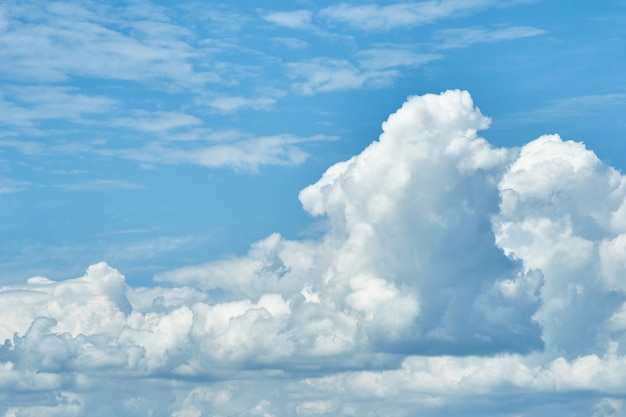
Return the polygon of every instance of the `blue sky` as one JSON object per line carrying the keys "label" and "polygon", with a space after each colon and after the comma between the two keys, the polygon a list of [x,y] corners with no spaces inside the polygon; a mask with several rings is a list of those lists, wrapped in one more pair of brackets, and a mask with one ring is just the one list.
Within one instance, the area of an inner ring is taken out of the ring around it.
{"label": "blue sky", "polygon": [[626,263],[626,119],[626,7],[619,1],[590,2],[467,0],[355,3],[304,0],[281,5],[274,2],[68,2],[4,1],[0,6],[0,342],[0,411],[3,415],[270,416],[344,415],[623,416],[626,366]]}

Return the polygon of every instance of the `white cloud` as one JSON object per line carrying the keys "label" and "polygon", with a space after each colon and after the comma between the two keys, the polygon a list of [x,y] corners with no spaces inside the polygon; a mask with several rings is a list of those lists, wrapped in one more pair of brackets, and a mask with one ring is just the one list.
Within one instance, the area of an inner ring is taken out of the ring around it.
{"label": "white cloud", "polygon": [[442,58],[436,54],[421,54],[413,52],[405,48],[399,47],[395,47],[392,45],[362,51],[358,53],[358,58],[361,66],[370,70],[379,70],[397,67],[410,67],[422,65],[431,61]]}
{"label": "white cloud", "polygon": [[565,97],[554,100],[541,107],[534,110],[516,115],[516,119],[526,122],[535,121],[539,119],[550,119],[580,117],[593,112],[599,112],[606,113],[620,107],[626,100],[626,94],[622,92],[615,92],[606,94],[592,94],[586,95]]}
{"label": "white cloud", "polygon": [[382,31],[405,27],[409,27],[427,23],[440,19],[475,10],[479,10],[497,2],[490,0],[445,0],[443,1],[431,1],[396,3],[383,6],[370,4],[366,5],[352,5],[344,3],[327,7],[320,11],[320,16],[329,20],[341,23],[345,23],[355,28],[367,31]]}
{"label": "white cloud", "polygon": [[[514,279],[513,266],[494,244],[490,229],[482,227],[497,210],[497,190],[494,186],[498,174],[510,156],[505,150],[494,149],[476,134],[477,130],[487,127],[489,121],[473,108],[469,94],[450,92],[441,98],[437,96],[414,97],[386,123],[380,142],[375,142],[357,157],[330,168],[320,181],[302,191],[300,197],[305,209],[314,215],[326,214],[332,227],[322,243],[288,242],[276,235],[255,245],[248,256],[180,270],[160,277],[164,280],[225,289],[254,299],[264,293],[292,294],[295,298],[314,293],[321,306],[340,306],[360,318],[361,333],[354,333],[353,323],[333,335],[335,342],[343,332],[340,345],[326,345],[331,341],[318,338],[318,352],[345,348],[364,338],[374,344],[393,344],[398,349],[425,349],[427,345],[453,350],[462,345],[467,349],[490,350],[509,337],[513,349],[526,350],[539,345],[538,329],[529,316],[521,317],[514,327],[519,334],[518,340],[505,329],[512,324],[499,321],[490,315],[507,301],[495,293],[483,292],[508,273]],[[458,265],[448,265],[443,270],[437,259],[447,256],[448,247],[458,247]],[[457,296],[444,297],[456,276],[470,274],[469,282],[459,286]],[[518,308],[528,310],[536,301],[520,295]],[[493,268],[474,276],[472,270],[482,264],[493,264]],[[467,320],[479,320],[483,325],[468,332]],[[459,233],[474,242],[459,240]]]}
{"label": "white cloud", "polygon": [[[83,277],[56,282],[40,277],[0,290],[0,375],[0,385],[16,395],[2,397],[4,415],[67,412],[70,405],[89,415],[111,415],[101,398],[122,397],[113,411],[127,415],[151,415],[142,405],[160,401],[163,412],[176,416],[221,415],[415,415],[441,416],[470,410],[479,415],[501,415],[499,404],[523,395],[529,403],[518,403],[520,415],[553,415],[555,407],[567,415],[577,410],[588,415],[619,415],[622,411],[621,395],[626,387],[625,311],[626,289],[620,278],[626,273],[623,248],[626,234],[626,179],[579,143],[545,135],[518,149],[495,148],[477,134],[491,123],[474,105],[468,92],[450,91],[441,94],[410,97],[383,125],[383,134],[360,154],[330,167],[318,181],[301,191],[299,198],[308,214],[327,217],[327,231],[317,240],[288,240],[276,233],[252,245],[247,255],[174,270],[156,277],[165,287],[132,288],[120,273],[103,263],[91,266]],[[24,407],[18,395],[30,394],[30,407]],[[130,390],[128,381],[142,381]]]}
{"label": "white cloud", "polygon": [[167,112],[163,111],[150,112],[143,110],[137,110],[133,112],[132,117],[119,118],[112,120],[112,124],[118,126],[127,127],[141,131],[163,133],[172,130],[189,128],[195,126],[202,125],[204,121],[194,116],[180,112],[172,111]]}
{"label": "white cloud", "polygon": [[598,402],[593,417],[600,417],[619,416],[623,415],[623,410],[622,412],[623,404],[623,400],[614,398],[607,397]]}
{"label": "white cloud", "polygon": [[302,49],[311,45],[303,40],[298,38],[288,37],[274,37],[270,40],[275,43],[286,47],[290,49]]}
{"label": "white cloud", "polygon": [[181,143],[159,142],[152,143],[141,149],[129,149],[118,152],[121,156],[148,164],[192,164],[211,168],[226,167],[256,171],[260,166],[269,165],[297,165],[303,163],[309,155],[303,148],[307,143],[335,139],[319,135],[308,137],[298,137],[286,134],[282,135],[258,137],[250,137],[244,134],[236,133],[237,139],[218,143],[208,144],[198,141],[192,141],[186,144]]}
{"label": "white cloud", "polygon": [[391,45],[380,45],[374,48],[363,50],[357,53],[355,63],[345,59],[337,59],[325,57],[318,57],[306,61],[290,63],[286,65],[288,77],[294,81],[292,87],[296,92],[306,95],[311,95],[320,92],[338,91],[365,88],[382,88],[392,84],[395,79],[403,76],[404,71],[408,68],[421,66],[431,61],[442,58],[437,54],[414,53],[408,45]]}
{"label": "white cloud", "polygon": [[71,191],[99,191],[122,190],[142,189],[144,187],[140,184],[122,180],[104,179],[95,179],[81,182],[58,185],[58,187]]}
{"label": "white cloud", "polygon": [[439,47],[443,49],[459,48],[466,47],[479,43],[486,43],[502,41],[507,41],[524,38],[542,35],[547,32],[544,30],[527,26],[512,26],[499,29],[489,30],[480,27],[476,28],[446,29],[439,32],[437,37],[440,41]]}
{"label": "white cloud", "polygon": [[103,96],[95,96],[84,94],[75,88],[50,86],[21,86],[7,89],[4,93],[4,98],[0,97],[0,122],[10,126],[22,126],[29,127],[42,120],[70,120],[76,122],[80,122],[90,115],[107,113],[120,104],[116,100]]}
{"label": "white cloud", "polygon": [[30,185],[30,183],[23,181],[19,181],[0,175],[0,195],[10,193],[17,192],[22,190]]}
{"label": "white cloud", "polygon": [[307,10],[296,10],[298,11],[284,12],[277,12],[269,13],[263,17],[266,20],[277,25],[293,29],[299,29],[308,28],[311,26],[312,12]]}
{"label": "white cloud", "polygon": [[304,62],[300,62],[287,64],[288,76],[295,81],[292,87],[298,92],[305,95],[311,95],[320,92],[325,92],[355,89],[365,87],[381,87],[390,84],[392,80],[400,75],[397,71],[383,68],[382,70],[362,70],[351,63],[345,60],[326,58],[317,58]]}
{"label": "white cloud", "polygon": [[209,106],[220,111],[228,113],[237,111],[241,109],[248,108],[256,110],[266,110],[270,108],[275,104],[276,100],[268,97],[250,98],[235,96],[229,97],[218,97],[213,99],[208,102]]}
{"label": "white cloud", "polygon": [[[118,157],[136,161],[147,166],[162,164],[189,164],[212,168],[228,167],[238,170],[256,171],[263,166],[273,165],[292,166],[302,164],[310,156],[306,149],[309,144],[316,142],[337,140],[335,136],[316,135],[303,137],[287,134],[255,137],[247,133],[234,129],[218,131],[206,127],[204,121],[194,116],[179,112],[147,111],[130,112],[132,117],[113,117],[109,124],[115,128],[126,128],[118,137],[109,141],[87,140],[81,143],[62,139],[57,142],[47,143],[7,140],[0,140],[0,145],[14,148],[25,155],[99,155],[107,157]],[[140,184],[127,181],[106,179],[97,179],[69,184],[60,184],[56,186],[70,190],[103,190],[141,188]],[[273,99],[246,100],[216,100],[211,104],[228,113],[245,107],[271,106]],[[16,181],[6,177],[0,177],[0,194],[22,190],[29,183],[22,181]],[[148,133],[150,141],[140,141],[134,148],[132,141],[119,140],[128,136],[128,129],[143,133]],[[96,126],[101,123],[97,121],[88,122]]]}
{"label": "white cloud", "polygon": [[44,415],[49,416],[76,416],[81,415],[84,411],[80,396],[76,394],[68,392],[61,392],[55,398],[57,404],[50,406],[30,406],[9,408],[4,415],[6,417],[32,417]]}
{"label": "white cloud", "polygon": [[[626,183],[620,173],[604,164],[580,143],[565,141],[555,135],[541,137],[523,147],[518,158],[500,181],[501,209],[493,225],[497,242],[509,255],[521,261],[527,270],[536,269],[542,271],[544,282],[541,291],[542,304],[533,317],[542,325],[544,341],[548,347],[555,348],[569,356],[588,354],[597,351],[613,337],[605,328],[605,323],[622,302],[621,287],[615,287],[614,276],[621,267],[614,259],[616,252],[610,249],[620,240],[623,232],[612,221],[623,203],[626,190]],[[602,268],[611,273],[601,274]]]}
{"label": "white cloud", "polygon": [[[5,15],[11,22],[0,39],[0,71],[19,80],[61,81],[73,76],[124,80],[145,81],[165,80],[176,85],[200,84],[219,79],[215,74],[194,71],[191,61],[194,56],[193,48],[182,40],[185,30],[161,19],[152,20],[154,16],[137,20],[128,17],[126,9],[117,10],[103,5],[89,4],[85,5],[52,3],[43,6],[36,4],[15,5],[5,8]],[[133,28],[133,36],[126,33],[128,28]]]}

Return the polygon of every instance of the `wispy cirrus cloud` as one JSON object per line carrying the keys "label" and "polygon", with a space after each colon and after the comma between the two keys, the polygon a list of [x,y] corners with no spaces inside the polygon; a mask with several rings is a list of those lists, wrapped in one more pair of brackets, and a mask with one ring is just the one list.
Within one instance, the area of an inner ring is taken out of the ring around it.
{"label": "wispy cirrus cloud", "polygon": [[407,68],[416,67],[442,57],[438,54],[417,53],[402,45],[393,45],[386,48],[374,48],[362,51],[357,54],[355,64],[350,60],[321,57],[302,62],[290,63],[286,65],[288,76],[294,81],[293,89],[300,94],[311,95],[316,93],[364,88],[381,88],[392,84],[395,79],[401,76]]}
{"label": "wispy cirrus cloud", "polygon": [[207,101],[208,106],[221,112],[229,113],[231,112],[235,112],[241,109],[266,110],[271,108],[276,103],[276,99],[269,97],[262,97],[250,98],[238,96],[224,96],[211,99]]}
{"label": "wispy cirrus cloud", "polygon": [[402,67],[407,68],[419,66],[435,60],[444,58],[441,54],[433,53],[416,53],[409,47],[401,45],[378,45],[373,48],[361,51],[357,55],[357,59],[361,67],[373,70],[379,70],[397,67]]}
{"label": "wispy cirrus cloud", "polygon": [[[315,135],[307,137],[285,134],[258,137],[236,129],[211,129],[203,119],[190,114],[177,111],[161,111],[131,110],[123,116],[116,112],[106,124],[95,120],[86,120],[100,136],[113,138],[105,140],[74,141],[62,138],[47,142],[14,140],[9,138],[0,140],[0,146],[31,156],[56,155],[100,155],[108,158],[117,157],[134,160],[144,164],[187,164],[203,166],[209,168],[228,167],[245,170],[255,171],[262,166],[273,165],[294,166],[302,163],[309,157],[304,148],[309,143],[337,139],[327,135]],[[268,98],[248,99],[241,97],[223,97],[209,101],[205,104],[222,113],[234,112],[242,108],[269,109],[276,99]],[[30,123],[40,117],[54,118],[56,113],[60,118],[64,108],[54,109],[48,115],[45,108],[40,106],[36,111],[25,112],[24,122]],[[70,185],[75,189],[99,188],[112,188],[115,184],[105,182],[99,183]]]}
{"label": "wispy cirrus cloud", "polygon": [[17,180],[0,174],[0,195],[5,194],[11,193],[18,192],[28,187],[30,184],[29,182],[21,180]]}
{"label": "wispy cirrus cloud", "polygon": [[311,27],[313,12],[306,10],[296,10],[298,11],[282,12],[274,12],[266,14],[263,18],[267,21],[274,24],[292,29],[306,29]]}
{"label": "wispy cirrus cloud", "polygon": [[108,113],[120,105],[119,101],[103,95],[93,95],[87,94],[75,87],[36,85],[23,85],[18,87],[9,87],[5,89],[4,94],[0,92],[0,122],[10,126],[23,127],[34,127],[39,121],[50,120],[68,120],[74,122],[79,122],[90,115]]}
{"label": "wispy cirrus cloud", "polygon": [[304,147],[307,143],[332,140],[337,138],[321,135],[309,137],[300,137],[288,134],[262,137],[253,137],[248,134],[236,133],[234,137],[229,132],[230,140],[210,144],[200,141],[173,144],[166,142],[151,143],[141,148],[124,150],[115,152],[121,156],[147,164],[191,164],[211,168],[228,167],[245,170],[254,171],[265,165],[297,165],[302,163],[309,157]]}
{"label": "wispy cirrus cloud", "polygon": [[303,49],[310,46],[310,44],[303,40],[298,38],[290,37],[272,37],[271,40],[274,44],[286,47],[286,48],[294,50]]}
{"label": "wispy cirrus cloud", "polygon": [[361,5],[354,5],[343,3],[323,8],[319,13],[320,17],[332,22],[346,24],[355,29],[377,32],[425,24],[440,19],[485,8],[498,2],[494,0],[445,0],[441,1],[431,1],[396,3],[382,6],[373,4]]}
{"label": "wispy cirrus cloud", "polygon": [[626,101],[626,93],[619,91],[615,92],[602,94],[591,94],[576,96],[565,97],[551,101],[543,106],[527,112],[520,113],[514,116],[517,120],[526,122],[539,119],[549,119],[577,117],[597,111],[607,112],[621,107]]}
{"label": "wispy cirrus cloud", "polygon": [[[390,86],[409,71],[443,56],[440,49],[423,52],[407,45],[374,43],[357,49],[342,57],[320,57],[288,62],[251,47],[244,48],[228,36],[201,40],[158,6],[139,8],[129,5],[116,7],[91,3],[79,4],[50,3],[6,6],[0,52],[0,72],[9,80],[29,79],[31,83],[9,85],[0,101],[0,121],[11,127],[2,143],[29,154],[73,152],[114,156],[124,149],[137,161],[173,160],[206,166],[256,167],[267,164],[300,164],[305,158],[298,145],[282,140],[252,139],[200,148],[200,153],[192,157],[185,148],[176,149],[172,141],[197,141],[229,128],[209,128],[211,113],[232,114],[243,110],[262,111],[276,108],[288,91],[297,95],[312,95],[326,92]],[[400,3],[383,6],[350,6],[343,3],[316,11],[304,10],[265,13],[261,16],[266,22],[293,29],[312,29],[321,34],[323,24],[342,21],[350,29],[379,30],[415,25],[493,6],[499,2],[474,0],[467,2],[450,1],[436,2]],[[535,35],[540,31],[529,27],[513,27],[493,31],[472,29],[442,32],[444,48]],[[277,66],[291,82],[290,88],[275,94],[267,94],[268,85],[255,85],[263,67],[260,62]],[[59,143],[38,143],[34,140],[12,141],[8,137],[26,129],[35,134],[42,134],[42,123],[58,121]],[[145,107],[122,93],[126,87],[118,82],[129,82],[128,86],[148,85],[150,89],[163,88],[153,108]],[[208,96],[203,90],[194,90],[192,101],[174,106],[166,104],[180,89],[220,80],[224,82]],[[229,27],[226,11],[205,10],[204,20],[235,34],[241,27]],[[76,140],[71,129],[84,124],[91,124],[93,141]],[[62,84],[85,78],[99,87],[89,90]],[[282,37],[283,43],[299,49],[308,43],[300,39]],[[124,140],[131,137],[146,144],[129,150]],[[153,147],[178,157],[159,159]],[[245,81],[256,93],[250,94],[237,85]],[[254,57],[250,60],[234,59],[232,55]],[[190,109],[204,106],[205,115]],[[232,15],[240,21],[246,17]],[[145,155],[136,150],[146,148]]]}
{"label": "wispy cirrus cloud", "polygon": [[346,60],[319,57],[308,61],[286,64],[288,76],[294,81],[293,87],[295,91],[305,95],[311,95],[320,92],[355,89],[365,87],[378,87],[388,85],[395,77],[399,76],[399,72],[391,69],[371,70],[362,69]]}
{"label": "wispy cirrus cloud", "polygon": [[191,128],[205,124],[202,120],[192,115],[177,111],[156,111],[136,110],[131,112],[132,117],[120,117],[112,120],[111,124],[115,126],[125,127],[141,131],[158,133],[166,135],[168,131]]}
{"label": "wispy cirrus cloud", "polygon": [[144,185],[134,182],[125,180],[113,179],[94,179],[90,180],[56,185],[56,187],[69,191],[104,191],[127,190],[134,190],[144,188]]}
{"label": "wispy cirrus cloud", "polygon": [[175,85],[201,84],[219,79],[217,74],[195,70],[192,61],[197,52],[184,38],[185,30],[163,19],[152,20],[146,15],[133,19],[125,15],[126,9],[109,9],[106,5],[82,4],[44,3],[15,6],[5,9],[5,18],[13,23],[4,27],[0,42],[0,72],[16,80],[62,81],[72,77],[95,77],[105,79],[141,81],[159,81]]}
{"label": "wispy cirrus cloud", "polygon": [[[493,29],[478,28],[445,29],[435,32],[430,43],[425,37],[419,45],[375,44],[360,48],[350,56],[336,57],[320,57],[286,64],[287,74],[293,81],[292,90],[307,95],[323,92],[368,88],[377,88],[391,85],[395,78],[402,76],[409,68],[414,68],[434,60],[445,58],[443,50],[465,47],[475,44],[519,39],[546,34],[545,30],[527,26],[510,26]],[[514,4],[493,0],[480,0],[462,1],[451,0],[396,3],[385,5],[350,5],[344,2],[315,11],[301,10],[293,12],[278,12],[265,16],[274,16],[273,23],[293,28],[310,29],[319,34],[324,34],[324,27],[340,22],[343,28],[373,32],[380,32],[400,28],[407,28],[476,12],[492,7],[508,7]],[[422,49],[417,53],[416,48]]]}
{"label": "wispy cirrus cloud", "polygon": [[468,28],[445,29],[438,32],[436,36],[438,43],[438,47],[442,49],[447,49],[468,47],[474,44],[506,41],[543,35],[547,33],[545,30],[529,26],[510,26],[491,30],[480,27]]}

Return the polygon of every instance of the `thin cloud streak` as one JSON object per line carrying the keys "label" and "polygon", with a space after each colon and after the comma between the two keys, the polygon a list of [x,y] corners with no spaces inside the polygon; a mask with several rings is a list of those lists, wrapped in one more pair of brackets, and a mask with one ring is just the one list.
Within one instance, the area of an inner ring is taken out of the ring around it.
{"label": "thin cloud streak", "polygon": [[520,113],[513,115],[512,119],[520,120],[526,122],[539,119],[549,119],[579,117],[592,112],[599,111],[606,112],[619,107],[621,104],[626,103],[626,93],[618,92],[603,94],[593,94],[571,97],[564,97],[553,101],[544,106],[528,112]]}
{"label": "thin cloud streak", "polygon": [[321,10],[319,14],[323,18],[340,23],[344,23],[356,29],[367,31],[385,31],[424,24],[459,14],[484,9],[499,2],[492,0],[472,0],[466,1],[450,0],[442,1],[427,1],[411,3],[397,3],[384,6],[372,5],[353,6],[346,3],[330,6]]}
{"label": "thin cloud streak", "polygon": [[292,29],[303,29],[310,28],[313,12],[306,10],[297,10],[299,11],[285,12],[278,12],[270,13],[264,16],[264,19],[272,23]]}
{"label": "thin cloud streak", "polygon": [[295,165],[303,163],[309,155],[304,149],[307,143],[332,140],[337,138],[320,135],[309,137],[298,137],[291,135],[277,135],[264,137],[248,137],[240,138],[235,141],[214,144],[209,146],[195,141],[185,149],[180,145],[164,142],[151,144],[143,148],[118,151],[118,155],[126,158],[149,164],[190,164],[213,168],[228,167],[255,172],[260,167],[266,165]]}
{"label": "thin cloud streak", "polygon": [[380,70],[363,70],[345,60],[325,58],[316,58],[307,62],[291,63],[286,65],[289,77],[295,81],[293,87],[296,92],[305,95],[312,95],[321,92],[337,91],[355,89],[366,87],[381,87],[389,85],[400,73],[396,70],[384,68]]}
{"label": "thin cloud streak", "polygon": [[442,49],[463,48],[468,47],[474,44],[507,41],[543,35],[547,33],[545,30],[527,26],[513,26],[504,28],[491,30],[483,28],[472,28],[446,29],[439,32],[437,36],[440,40],[438,47]]}

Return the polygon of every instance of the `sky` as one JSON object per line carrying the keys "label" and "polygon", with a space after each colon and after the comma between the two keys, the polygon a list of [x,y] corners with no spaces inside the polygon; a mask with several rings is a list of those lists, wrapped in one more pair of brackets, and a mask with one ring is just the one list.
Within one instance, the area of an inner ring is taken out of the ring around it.
{"label": "sky", "polygon": [[626,6],[622,1],[570,2],[556,0],[323,1],[268,2],[120,1],[116,2],[6,0],[0,3],[0,416],[167,416],[172,417],[281,416],[537,416],[626,417],[626,28]]}

